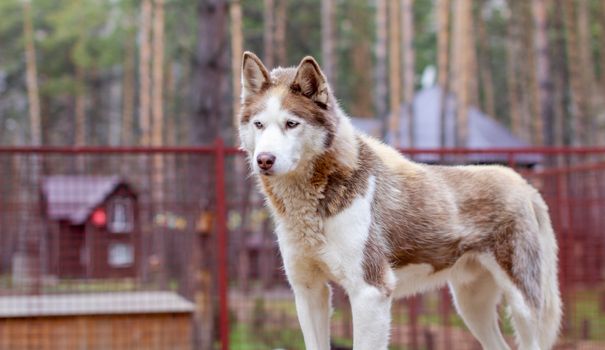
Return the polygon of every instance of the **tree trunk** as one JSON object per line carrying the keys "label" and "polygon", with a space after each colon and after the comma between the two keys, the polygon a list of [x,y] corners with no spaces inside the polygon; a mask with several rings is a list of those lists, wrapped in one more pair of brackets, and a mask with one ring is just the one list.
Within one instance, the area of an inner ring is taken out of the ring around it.
{"label": "tree trunk", "polygon": [[[152,97],[152,122],[151,145],[155,147],[159,147],[163,145],[164,108],[163,82],[164,66],[164,0],[154,0],[153,37],[153,51],[152,74],[153,82],[151,87]],[[158,154],[154,159],[154,169],[153,173],[154,177],[154,201],[161,204],[163,199],[162,182],[163,167],[162,164],[162,157]]]}
{"label": "tree trunk", "polygon": [[[33,154],[26,158],[27,162],[19,162],[20,169],[16,171],[22,175],[18,180],[17,215],[18,219],[17,232],[17,250],[12,257],[12,283],[26,292],[39,292],[40,272],[40,249],[35,249],[43,243],[40,231],[42,227],[41,219],[36,215],[39,211],[35,204],[39,191],[41,168],[41,160],[38,154]],[[26,79],[29,112],[30,134],[30,144],[35,147],[42,145],[40,105],[37,74],[36,55],[34,41],[31,5],[29,1],[23,1],[23,26],[25,43]]]}
{"label": "tree trunk", "polygon": [[373,65],[372,58],[371,44],[373,40],[366,31],[372,19],[369,15],[366,8],[358,7],[354,7],[351,15],[363,19],[365,26],[361,26],[354,29],[355,37],[359,38],[357,43],[351,49],[352,72],[355,72],[354,82],[351,86],[352,99],[350,108],[352,115],[359,117],[371,117],[373,114],[373,99],[371,94],[368,94],[368,87],[373,84],[372,69]]}
{"label": "tree trunk", "polygon": [[[166,68],[165,83],[166,90],[164,99],[165,103],[164,111],[165,115],[164,120],[165,128],[163,145],[172,146],[177,146],[179,138],[177,134],[176,122],[177,118],[176,101],[176,89],[177,83],[175,77],[176,64],[170,61],[165,66]],[[176,162],[177,158],[175,154],[164,156],[165,162],[165,171],[164,173],[167,179],[173,179],[177,177],[177,173],[180,173],[177,167]],[[167,196],[172,200],[171,192],[167,192]]]}
{"label": "tree trunk", "polygon": [[539,89],[536,73],[536,60],[534,38],[534,21],[532,13],[532,2],[520,2],[520,11],[522,33],[529,33],[522,36],[522,50],[519,52],[518,61],[523,63],[521,66],[521,72],[522,82],[519,87],[522,100],[522,122],[527,133],[527,138],[533,145],[542,145],[542,121],[540,117],[540,108],[538,91]]}
{"label": "tree trunk", "polygon": [[414,140],[414,111],[413,107],[415,83],[415,62],[414,39],[414,23],[413,0],[401,0],[402,28],[402,35],[403,75],[403,99],[407,124],[408,135],[406,135],[408,147],[413,147],[415,143]]}
{"label": "tree trunk", "polygon": [[465,40],[466,51],[463,55],[466,57],[467,65],[466,69],[467,71],[467,80],[469,92],[469,105],[478,106],[479,104],[479,79],[477,78],[478,72],[478,61],[476,47],[475,26],[474,24],[475,18],[473,14],[473,5],[475,1],[469,0],[467,13],[468,23],[465,24],[466,30],[465,32],[467,36]]}
{"label": "tree trunk", "polygon": [[399,2],[394,0],[389,2],[388,21],[389,19],[389,110],[390,114],[389,121],[389,127],[390,141],[393,146],[398,147],[401,145],[400,132],[400,114],[401,92],[400,55],[400,38],[399,33],[400,29]]}
{"label": "tree trunk", "polygon": [[86,118],[86,104],[85,81],[85,73],[84,68],[76,64],[76,85],[75,108],[75,133],[74,142],[75,146],[80,147],[85,145],[87,137]]}
{"label": "tree trunk", "polygon": [[438,30],[437,34],[438,48],[438,83],[441,89],[440,106],[440,143],[441,147],[446,147],[446,127],[445,127],[447,108],[447,96],[449,95],[450,75],[449,71],[450,59],[449,51],[450,53],[450,15],[451,5],[450,0],[438,0],[437,7],[437,20]]}
{"label": "tree trunk", "polygon": [[336,84],[335,69],[336,66],[335,61],[335,32],[334,28],[335,18],[335,0],[321,0],[321,40],[322,62],[322,69],[333,90]]}
{"label": "tree trunk", "polygon": [[[564,124],[567,119],[566,111],[564,107],[568,104],[565,103],[566,90],[567,84],[564,83],[563,73],[558,73],[553,78],[553,97],[554,101],[553,112],[553,146],[563,146],[567,144],[565,135]],[[545,137],[545,144],[547,141]]]}
{"label": "tree trunk", "polygon": [[578,145],[587,144],[586,140],[588,135],[586,121],[588,114],[587,102],[582,79],[581,62],[581,57],[579,53],[579,47],[578,42],[576,14],[574,3],[573,1],[563,0],[563,11],[567,37],[566,44],[567,47],[568,65],[572,98],[572,102],[574,106],[573,124],[575,130],[573,140],[573,144]]}
{"label": "tree trunk", "polygon": [[234,130],[237,130],[239,125],[238,117],[239,113],[241,89],[241,81],[240,81],[243,50],[242,16],[241,2],[237,1],[231,1],[230,6],[231,32],[231,49],[232,55],[231,59],[233,102],[232,108],[233,110],[233,126]]}
{"label": "tree trunk", "polygon": [[[493,79],[491,65],[490,45],[488,39],[485,22],[483,18],[479,17],[475,22],[478,39],[479,52],[480,56],[478,59],[479,75],[483,94],[482,105],[482,110],[490,116],[496,119]],[[481,11],[478,12],[481,17]]]}
{"label": "tree trunk", "polygon": [[264,54],[264,59],[263,59],[265,66],[271,69],[274,67],[274,57],[275,53],[274,46],[275,41],[274,38],[275,23],[274,16],[275,12],[274,0],[263,0],[264,8],[263,22],[264,28],[263,32]]}
{"label": "tree trunk", "polygon": [[275,19],[276,19],[275,36],[276,55],[277,65],[284,67],[287,66],[287,58],[286,51],[287,47],[286,42],[286,32],[287,28],[286,24],[287,18],[287,0],[277,0],[277,3]]}
{"label": "tree trunk", "polygon": [[29,108],[30,128],[31,145],[38,146],[42,144],[41,135],[40,104],[38,86],[37,71],[36,54],[33,35],[33,30],[31,8],[31,4],[28,0],[23,2],[24,20],[25,56],[26,62],[26,83]]}
{"label": "tree trunk", "polygon": [[595,145],[595,137],[596,121],[594,101],[594,93],[598,87],[595,78],[596,70],[592,50],[592,39],[591,26],[588,5],[588,0],[578,0],[578,49],[581,62],[579,69],[581,73],[582,88],[586,105],[585,125],[587,140],[590,145]]}
{"label": "tree trunk", "polygon": [[472,37],[472,5],[470,0],[456,0],[455,12],[453,36],[452,72],[457,71],[453,76],[453,84],[456,95],[457,105],[456,131],[455,144],[458,147],[467,147],[468,143],[468,109],[471,102],[471,88],[470,75],[473,70],[474,54],[474,47]]}
{"label": "tree trunk", "polygon": [[228,69],[229,65],[227,57],[228,46],[227,35],[227,3],[223,0],[198,0],[198,34],[195,64],[192,75],[193,79],[192,88],[194,113],[192,113],[191,129],[191,144],[210,144],[216,137],[221,135],[224,126],[233,124],[229,118],[224,118],[224,89],[228,83]]}
{"label": "tree trunk", "polygon": [[566,44],[563,6],[559,0],[554,3],[555,8],[553,12],[552,23],[554,36],[552,61],[553,67],[552,71],[554,80],[555,92],[555,120],[555,145],[571,145],[573,136],[573,128],[569,114],[570,96],[569,89],[570,83],[568,67],[566,59]]}
{"label": "tree trunk", "polygon": [[601,102],[600,111],[597,122],[598,124],[594,131],[600,136],[595,140],[595,145],[600,145],[605,144],[605,115],[604,111],[605,107],[605,0],[601,0],[600,5],[600,10],[599,23],[601,32],[600,53],[600,79],[598,96],[601,97],[596,100]]}
{"label": "tree trunk", "polygon": [[375,53],[376,57],[375,74],[375,104],[376,114],[383,122],[383,139],[388,129],[387,124],[387,96],[388,92],[387,87],[387,33],[387,0],[376,0],[376,40]]}
{"label": "tree trunk", "polygon": [[150,61],[151,57],[150,38],[152,10],[152,5],[151,0],[142,0],[140,32],[139,75],[140,84],[139,91],[139,126],[141,134],[140,137],[140,144],[144,146],[148,146],[150,142],[150,126],[151,122],[150,113]]}
{"label": "tree trunk", "polygon": [[133,141],[133,122],[135,103],[135,38],[129,35],[127,44],[126,42],[123,75],[123,87],[122,116],[121,139],[123,145],[132,145]]}
{"label": "tree trunk", "polygon": [[[231,30],[231,49],[232,55],[231,59],[233,97],[233,123],[234,133],[237,133],[239,125],[239,116],[241,88],[241,72],[243,49],[242,16],[242,11],[240,1],[231,1],[230,6]],[[286,60],[280,55],[286,55],[282,50],[286,40],[280,36],[284,34],[279,32],[286,29],[279,26],[285,26],[285,19],[279,17],[286,14],[279,9],[284,7],[285,0],[278,0],[277,17],[277,25],[275,37],[277,45],[278,64],[281,65],[280,60]],[[244,180],[237,183],[236,193],[243,193],[241,204],[238,208],[243,218],[241,228],[245,225],[244,218],[248,217],[251,190]],[[243,228],[231,232],[231,239],[236,242],[237,261],[241,262],[243,258],[247,258],[246,240],[246,236]],[[244,179],[248,170],[248,165],[246,161],[243,157],[236,157],[233,162],[233,171]],[[247,277],[246,270],[238,267],[238,281],[242,281]]]}
{"label": "tree trunk", "polygon": [[[163,94],[164,34],[164,0],[154,0],[153,19],[153,50],[152,77],[153,81],[151,90],[152,96],[152,113],[151,146],[160,148],[163,144],[163,131],[164,121],[163,110],[164,104]],[[160,154],[153,154],[153,167],[151,173],[153,207],[155,212],[159,213],[165,210],[164,201],[164,155]],[[158,253],[160,265],[159,280],[160,285],[163,289],[167,284],[167,268],[166,245],[162,228],[154,228],[155,247],[154,251]]]}
{"label": "tree trunk", "polygon": [[[196,54],[192,74],[193,111],[190,126],[190,145],[209,145],[218,137],[226,136],[232,125],[232,119],[225,114],[225,90],[229,85],[229,75],[230,63],[227,55],[229,47],[227,22],[228,18],[228,3],[224,0],[198,0],[198,26]],[[196,327],[195,336],[197,348],[208,349],[213,348],[214,334],[214,301],[211,297],[212,279],[213,270],[210,265],[200,265],[195,275],[196,305]],[[202,183],[212,181],[212,171],[200,174],[199,169],[213,169],[214,165],[210,159],[198,159],[190,166],[191,170],[188,175],[191,181]],[[213,255],[211,250],[207,249],[202,258],[207,261],[213,261]],[[200,198],[204,197],[202,189],[198,187],[196,196]]]}
{"label": "tree trunk", "polygon": [[[177,130],[175,125],[178,117],[178,112],[176,108],[177,84],[176,74],[175,71],[178,70],[177,66],[174,62],[174,58],[165,65],[166,69],[166,76],[164,86],[165,84],[166,89],[164,101],[165,101],[165,106],[164,111],[166,115],[164,119],[166,130],[165,129],[164,145],[175,146],[178,142]],[[170,158],[174,160],[174,156]]]}
{"label": "tree trunk", "polygon": [[542,135],[540,144],[551,146],[555,145],[554,134],[553,84],[551,79],[548,34],[546,0],[532,0],[532,9],[534,21],[534,38],[535,56],[536,78],[538,90],[536,94],[539,102],[539,115],[535,117],[540,119],[542,128],[537,129],[537,134]]}
{"label": "tree trunk", "polygon": [[601,94],[605,97],[605,0],[601,0],[600,5],[600,19],[599,23],[601,32],[600,55],[600,81],[602,90]]}
{"label": "tree trunk", "polygon": [[151,144],[156,147],[163,145],[163,130],[164,118],[163,113],[164,101],[163,97],[164,51],[164,0],[154,0],[153,40],[153,66],[152,103],[152,123]]}
{"label": "tree trunk", "polygon": [[[141,146],[146,147],[150,145],[151,141],[151,100],[151,74],[150,70],[151,52],[152,3],[151,0],[141,0],[141,12],[139,32],[139,104],[138,119],[139,133],[137,143]],[[148,155],[142,154],[138,160],[138,167],[140,172],[146,175],[141,177],[141,196],[140,201],[143,202],[141,216],[143,218],[141,228],[142,232],[152,238],[153,230],[151,225],[153,212],[153,207],[150,171],[150,160]],[[156,268],[150,268],[148,264],[142,264],[142,274],[145,280],[150,279],[154,279],[157,277]],[[157,253],[154,249],[153,244],[154,240],[150,240],[145,246],[145,252],[148,257],[152,257]]]}
{"label": "tree trunk", "polygon": [[450,30],[449,15],[451,7],[450,0],[438,0],[437,5],[437,33],[438,77],[438,84],[442,87],[446,85],[449,70],[448,68],[449,50]]}
{"label": "tree trunk", "polygon": [[86,67],[85,72],[86,80],[84,92],[86,93],[86,106],[92,105],[96,108],[86,108],[86,132],[88,137],[87,144],[90,145],[100,145],[108,143],[106,132],[102,132],[102,128],[108,124],[109,115],[106,110],[104,91],[104,83],[100,67],[94,66]]}
{"label": "tree trunk", "polygon": [[518,16],[516,14],[515,5],[513,4],[511,9],[512,15],[508,23],[506,48],[507,56],[507,81],[508,99],[511,128],[514,134],[526,140],[525,131],[522,127],[520,107],[518,92],[518,78],[519,74],[518,69],[518,61],[519,26]]}

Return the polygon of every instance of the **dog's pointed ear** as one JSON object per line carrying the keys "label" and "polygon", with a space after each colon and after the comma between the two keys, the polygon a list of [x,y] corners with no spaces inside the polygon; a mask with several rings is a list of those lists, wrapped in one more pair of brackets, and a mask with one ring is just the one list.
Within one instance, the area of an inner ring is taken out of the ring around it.
{"label": "dog's pointed ear", "polygon": [[260,92],[264,85],[270,83],[270,76],[268,71],[259,58],[253,52],[246,51],[243,55],[242,62],[241,77],[242,89],[242,93],[241,97],[242,101],[249,95],[256,94]]}
{"label": "dog's pointed ear", "polygon": [[293,90],[298,91],[303,95],[309,98],[321,106],[325,108],[327,107],[329,98],[329,90],[327,80],[321,70],[319,65],[313,57],[307,55],[301,62],[298,67],[294,81],[291,87]]}

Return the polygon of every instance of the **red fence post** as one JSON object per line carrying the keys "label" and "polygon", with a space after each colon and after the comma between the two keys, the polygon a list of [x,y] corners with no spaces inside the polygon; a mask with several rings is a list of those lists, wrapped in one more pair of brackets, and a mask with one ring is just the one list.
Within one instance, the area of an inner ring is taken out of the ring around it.
{"label": "red fence post", "polygon": [[440,301],[442,322],[443,328],[443,344],[444,348],[448,348],[451,344],[450,323],[450,304],[451,297],[448,288],[442,288],[440,292],[441,299]]}
{"label": "red fence post", "polygon": [[416,350],[419,348],[418,339],[418,306],[419,296],[416,295],[408,299],[407,304],[408,302],[409,317],[410,321],[411,341],[411,349]]}
{"label": "red fence post", "polygon": [[216,209],[217,258],[218,272],[219,306],[220,315],[219,322],[221,350],[229,350],[229,321],[228,298],[228,268],[227,245],[227,231],[226,216],[227,211],[226,204],[225,181],[225,154],[224,143],[221,138],[217,138],[215,142],[215,183]]}

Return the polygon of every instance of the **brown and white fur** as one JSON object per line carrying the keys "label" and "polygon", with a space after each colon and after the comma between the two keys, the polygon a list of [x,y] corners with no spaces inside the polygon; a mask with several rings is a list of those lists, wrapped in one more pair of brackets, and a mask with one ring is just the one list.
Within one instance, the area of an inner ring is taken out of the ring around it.
{"label": "brown and white fur", "polygon": [[390,325],[390,307],[393,298],[408,296],[449,284],[458,312],[485,350],[509,349],[498,327],[497,305],[503,297],[509,306],[519,349],[550,349],[556,341],[562,312],[557,279],[557,247],[547,208],[539,193],[514,171],[500,166],[433,166],[414,163],[380,142],[354,130],[349,119],[339,107],[319,66],[313,58],[305,57],[297,68],[277,68],[269,72],[255,54],[247,52],[243,56],[242,77],[242,105],[240,117],[240,137],[274,218],[277,236],[287,275],[295,296],[297,311],[307,349],[329,350],[329,321],[331,308],[329,280],[345,288],[352,303],[354,350],[387,350]]}

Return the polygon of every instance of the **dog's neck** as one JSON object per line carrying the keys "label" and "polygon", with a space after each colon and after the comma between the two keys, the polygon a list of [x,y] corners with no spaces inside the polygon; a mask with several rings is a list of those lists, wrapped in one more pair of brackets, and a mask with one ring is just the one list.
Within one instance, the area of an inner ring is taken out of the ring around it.
{"label": "dog's neck", "polygon": [[354,128],[350,120],[338,106],[336,106],[335,113],[338,119],[338,126],[332,147],[330,147],[330,151],[339,162],[340,166],[352,170],[356,169],[358,165],[359,149],[358,139]]}

